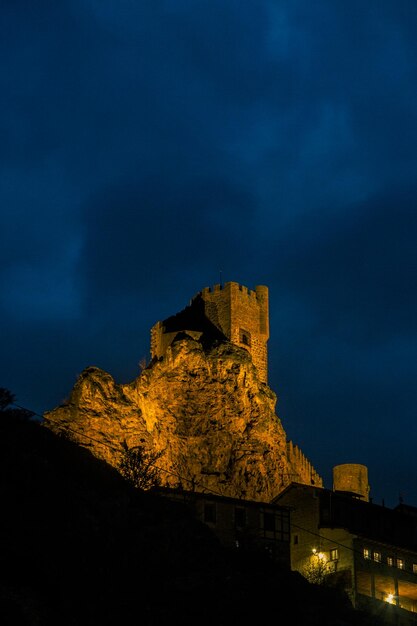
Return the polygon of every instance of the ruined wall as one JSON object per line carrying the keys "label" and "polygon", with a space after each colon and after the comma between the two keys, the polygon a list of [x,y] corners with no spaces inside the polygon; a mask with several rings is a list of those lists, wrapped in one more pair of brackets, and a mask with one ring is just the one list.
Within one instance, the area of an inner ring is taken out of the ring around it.
{"label": "ruined wall", "polygon": [[[159,358],[165,355],[168,347],[170,346],[176,336],[178,331],[167,332],[163,322],[158,322],[151,328],[151,357]],[[185,328],[181,330],[186,331],[189,336],[196,340],[200,339],[202,332]]]}

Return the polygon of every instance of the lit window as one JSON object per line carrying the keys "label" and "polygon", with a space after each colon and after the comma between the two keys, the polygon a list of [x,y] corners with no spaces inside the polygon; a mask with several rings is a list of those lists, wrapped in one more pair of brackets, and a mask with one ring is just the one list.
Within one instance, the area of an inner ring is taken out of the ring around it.
{"label": "lit window", "polygon": [[404,560],[399,558],[397,560],[397,567],[400,569],[404,569]]}
{"label": "lit window", "polygon": [[249,332],[245,330],[241,329],[240,330],[240,343],[241,343],[249,347],[251,346],[251,336]]}
{"label": "lit window", "polygon": [[331,549],[330,552],[330,560],[333,561],[338,560],[339,556],[338,553],[338,549]]}
{"label": "lit window", "polygon": [[412,568],[413,573],[416,574],[417,572],[417,563],[413,563]]}
{"label": "lit window", "polygon": [[365,559],[369,559],[371,558],[370,555],[370,550],[368,548],[364,548],[363,551],[363,556]]}
{"label": "lit window", "polygon": [[389,556],[387,558],[387,564],[392,567],[393,565],[394,567],[394,561],[393,557]]}
{"label": "lit window", "polygon": [[374,561],[379,562],[381,562],[381,553],[376,551],[373,553],[373,557]]}

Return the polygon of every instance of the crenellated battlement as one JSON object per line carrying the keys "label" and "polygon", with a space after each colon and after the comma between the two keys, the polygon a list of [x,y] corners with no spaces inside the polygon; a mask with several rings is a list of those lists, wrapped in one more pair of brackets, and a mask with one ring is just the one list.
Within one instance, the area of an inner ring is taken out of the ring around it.
{"label": "crenellated battlement", "polygon": [[200,325],[203,332],[203,326],[208,323],[226,339],[244,348],[249,352],[263,382],[267,383],[267,342],[269,338],[269,308],[268,287],[260,285],[253,290],[236,282],[228,282],[223,285],[218,283],[211,287],[205,287],[192,298],[188,307],[178,314],[162,322],[158,322],[151,331],[151,355],[159,357],[163,355],[175,336],[176,332],[191,330],[196,331]]}
{"label": "crenellated battlement", "polygon": [[[242,297],[242,301],[246,297],[256,301],[259,298],[258,289],[263,287],[261,286],[256,287],[255,290],[249,289],[245,286],[235,282],[228,282],[224,284],[216,284],[211,287],[205,287],[199,292],[190,300],[190,305],[194,299],[200,296],[204,297],[209,294],[213,294],[224,291],[236,294],[240,293]],[[267,290],[269,288],[265,287],[263,288]]]}
{"label": "crenellated battlement", "polygon": [[311,463],[296,444],[291,441],[287,441],[286,448],[287,446],[287,458],[292,468],[294,468],[294,474],[292,474],[289,482],[294,481],[300,482],[304,484],[313,484],[318,487],[323,487],[323,481],[314,468]]}

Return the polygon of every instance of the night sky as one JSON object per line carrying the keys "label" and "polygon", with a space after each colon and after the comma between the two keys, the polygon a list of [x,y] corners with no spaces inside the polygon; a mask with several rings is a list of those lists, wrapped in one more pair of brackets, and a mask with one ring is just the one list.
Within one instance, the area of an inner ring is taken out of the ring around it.
{"label": "night sky", "polygon": [[3,0],[0,10],[1,123],[0,161],[0,318],[1,340],[0,385],[14,392],[18,403],[40,414],[57,406],[68,396],[81,370],[91,365],[103,368],[122,384],[137,377],[141,360],[150,356],[150,326],[181,310],[200,289],[234,280],[250,288],[267,284],[270,298],[269,384],[278,397],[276,409],[286,432],[332,489],[332,467],[345,462],[367,465],[373,502],[394,506],[401,500],[417,507],[417,0],[44,0]]}

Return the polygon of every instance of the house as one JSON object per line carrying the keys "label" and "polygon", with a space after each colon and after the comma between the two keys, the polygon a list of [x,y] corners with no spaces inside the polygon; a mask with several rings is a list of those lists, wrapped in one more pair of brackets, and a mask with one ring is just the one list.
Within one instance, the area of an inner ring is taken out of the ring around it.
{"label": "house", "polygon": [[155,492],[172,500],[181,502],[191,509],[195,518],[209,527],[225,547],[247,551],[267,552],[277,563],[290,568],[290,515],[288,507],[278,504],[231,498],[205,492],[188,491],[165,488],[158,488]]}
{"label": "house", "polygon": [[291,569],[298,571],[312,582],[326,582],[344,589],[349,596],[355,608],[367,610],[379,618],[379,623],[407,626],[417,623],[417,509],[404,505],[392,509],[369,502],[367,480],[363,481],[363,466],[347,466],[361,481],[345,480],[342,489],[334,488],[342,486],[335,481],[333,490],[296,483],[290,485],[273,501],[291,509]]}

